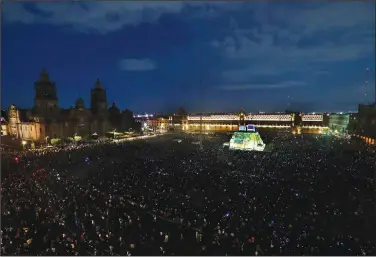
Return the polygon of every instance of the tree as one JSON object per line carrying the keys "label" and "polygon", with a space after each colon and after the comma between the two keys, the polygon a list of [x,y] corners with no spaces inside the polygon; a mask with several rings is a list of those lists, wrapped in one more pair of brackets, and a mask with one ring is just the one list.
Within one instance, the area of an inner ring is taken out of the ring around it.
{"label": "tree", "polygon": [[121,114],[121,126],[122,130],[127,131],[128,131],[131,129],[134,131],[140,131],[141,129],[141,124],[135,121],[135,120],[133,117],[133,112],[129,110],[125,109]]}

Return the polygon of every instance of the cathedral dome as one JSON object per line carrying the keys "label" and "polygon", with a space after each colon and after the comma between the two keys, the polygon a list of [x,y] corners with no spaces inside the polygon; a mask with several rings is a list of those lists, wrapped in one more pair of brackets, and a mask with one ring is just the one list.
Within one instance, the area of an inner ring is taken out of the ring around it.
{"label": "cathedral dome", "polygon": [[82,98],[78,98],[76,101],[75,105],[77,109],[84,109],[85,108],[84,104],[84,100]]}

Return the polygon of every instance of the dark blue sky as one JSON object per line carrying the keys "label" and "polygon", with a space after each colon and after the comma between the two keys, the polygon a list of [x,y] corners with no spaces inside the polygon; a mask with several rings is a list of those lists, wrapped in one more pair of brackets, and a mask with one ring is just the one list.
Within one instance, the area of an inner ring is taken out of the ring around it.
{"label": "dark blue sky", "polygon": [[[375,45],[375,5],[372,1],[354,2],[328,2],[317,3],[285,3],[250,2],[246,3],[164,2],[135,2],[17,3],[6,3],[3,10],[2,37],[2,107],[6,108],[12,103],[22,107],[33,107],[34,83],[44,66],[49,72],[52,80],[56,82],[60,106],[67,107],[73,104],[78,97],[82,97],[88,107],[90,100],[90,91],[98,77],[106,88],[109,104],[115,102],[121,109],[128,108],[136,112],[159,112],[174,111],[181,105],[188,111],[234,111],[244,108],[248,111],[284,111],[290,100],[291,106],[304,111],[343,111],[356,110],[358,103],[372,101],[374,95]],[[364,82],[368,76],[368,97],[366,99]],[[366,75],[367,66],[371,71]]]}

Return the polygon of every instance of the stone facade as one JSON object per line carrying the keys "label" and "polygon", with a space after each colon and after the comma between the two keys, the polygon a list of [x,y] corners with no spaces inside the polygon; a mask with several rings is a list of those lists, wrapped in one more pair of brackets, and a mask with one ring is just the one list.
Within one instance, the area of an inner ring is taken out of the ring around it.
{"label": "stone facade", "polygon": [[1,117],[1,136],[5,136],[9,135],[8,128],[8,124],[4,117]]}
{"label": "stone facade", "polygon": [[38,117],[32,117],[29,110],[24,110],[18,109],[14,104],[9,107],[8,113],[4,114],[3,121],[4,126],[1,127],[4,132],[2,132],[2,136],[9,136],[13,138],[20,139],[28,141],[38,142],[42,141],[45,137],[45,128],[44,123],[40,121]]}
{"label": "stone facade", "polygon": [[[107,94],[98,78],[91,91],[90,108],[85,107],[83,99],[79,98],[73,107],[67,109],[59,107],[59,102],[55,83],[51,81],[49,75],[46,70],[43,70],[39,79],[35,83],[35,89],[34,108],[27,110],[22,110],[23,116],[14,104],[10,106],[6,123],[8,129],[3,131],[13,137],[25,140],[47,142],[54,138],[65,138],[77,136],[86,137],[95,133],[100,136],[104,136],[108,132],[114,129],[123,130],[126,122],[128,126],[132,126],[133,114],[128,110],[121,112],[114,104],[109,110],[107,106]],[[131,120],[122,117],[126,117],[130,116]],[[6,124],[3,121],[2,125]]]}
{"label": "stone facade", "polygon": [[98,78],[95,85],[91,92],[91,104],[90,109],[86,108],[84,102],[81,98],[77,99],[75,106],[68,109],[60,108],[55,83],[50,80],[49,75],[46,70],[43,70],[39,80],[35,82],[35,104],[32,110],[32,115],[42,120],[46,127],[45,138],[60,138],[73,137],[74,135],[87,136],[96,132],[99,135],[104,135],[109,129],[107,104],[106,91],[102,86]]}
{"label": "stone facade", "polygon": [[372,105],[359,105],[358,109],[357,122],[355,126],[355,130],[358,135],[368,143],[373,144],[375,144],[376,138],[376,104]]}
{"label": "stone facade", "polygon": [[227,114],[197,115],[188,115],[184,121],[183,119],[183,123],[182,129],[185,131],[192,131],[196,132],[201,130],[205,132],[231,132],[238,131],[240,125],[253,124],[260,128],[260,127],[271,128],[279,128],[283,129],[292,127],[294,123],[294,114],[256,114],[246,113],[241,109],[239,113],[231,114]]}

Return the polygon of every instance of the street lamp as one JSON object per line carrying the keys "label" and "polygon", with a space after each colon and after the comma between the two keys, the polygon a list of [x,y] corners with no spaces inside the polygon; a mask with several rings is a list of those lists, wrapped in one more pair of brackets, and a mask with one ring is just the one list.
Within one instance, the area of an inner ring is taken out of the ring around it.
{"label": "street lamp", "polygon": [[22,140],[22,145],[24,150],[27,143],[25,140]]}

